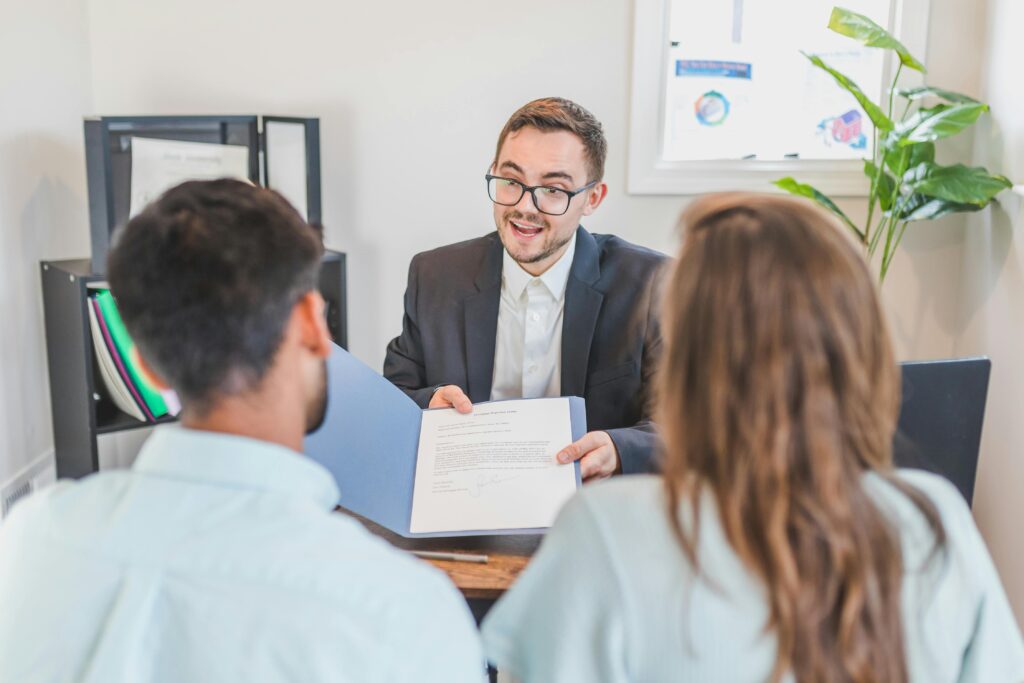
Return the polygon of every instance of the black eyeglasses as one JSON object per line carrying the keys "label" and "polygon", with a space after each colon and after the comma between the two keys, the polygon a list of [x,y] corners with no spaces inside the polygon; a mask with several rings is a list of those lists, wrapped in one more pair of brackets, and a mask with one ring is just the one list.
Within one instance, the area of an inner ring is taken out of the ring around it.
{"label": "black eyeglasses", "polygon": [[487,174],[486,178],[489,196],[492,202],[506,206],[513,206],[519,203],[526,192],[530,192],[534,204],[539,212],[550,215],[558,216],[566,213],[573,197],[595,186],[598,181],[593,181],[582,187],[573,191],[547,186],[527,186],[517,180],[495,176]]}

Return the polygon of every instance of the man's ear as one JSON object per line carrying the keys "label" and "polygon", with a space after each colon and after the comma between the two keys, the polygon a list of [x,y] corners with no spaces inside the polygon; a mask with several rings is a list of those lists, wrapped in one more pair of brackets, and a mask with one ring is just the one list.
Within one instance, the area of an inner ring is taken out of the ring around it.
{"label": "man's ear", "polygon": [[300,343],[311,352],[322,358],[328,357],[332,351],[331,339],[324,313],[326,304],[320,293],[314,289],[301,296],[294,309]]}
{"label": "man's ear", "polygon": [[607,184],[602,181],[586,192],[586,202],[584,206],[583,215],[591,215],[603,201],[607,194]]}
{"label": "man's ear", "polygon": [[146,381],[160,392],[172,389],[172,388],[161,375],[156,372],[139,353],[138,346],[132,345],[129,352],[130,359],[140,371]]}

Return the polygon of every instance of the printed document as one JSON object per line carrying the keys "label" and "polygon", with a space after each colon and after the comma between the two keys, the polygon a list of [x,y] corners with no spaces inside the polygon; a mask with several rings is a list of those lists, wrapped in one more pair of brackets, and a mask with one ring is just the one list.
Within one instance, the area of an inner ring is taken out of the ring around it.
{"label": "printed document", "polygon": [[414,533],[450,532],[471,529],[479,530],[550,527],[561,507],[577,488],[575,467],[570,464],[558,464],[556,454],[572,442],[569,399],[564,398],[501,401],[475,405],[471,414],[460,414],[453,409],[424,411],[422,418],[415,475],[410,531]]}
{"label": "printed document", "polygon": [[131,137],[132,161],[130,205],[130,216],[135,216],[149,203],[174,186],[189,180],[210,180],[222,178],[234,178],[248,182],[249,150],[243,146]]}

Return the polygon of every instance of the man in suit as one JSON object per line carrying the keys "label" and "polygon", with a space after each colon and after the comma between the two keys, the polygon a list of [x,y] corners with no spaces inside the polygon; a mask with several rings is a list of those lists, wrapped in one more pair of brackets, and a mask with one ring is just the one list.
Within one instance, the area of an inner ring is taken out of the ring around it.
{"label": "man in suit", "polygon": [[579,222],[597,210],[608,192],[603,176],[607,145],[600,123],[585,108],[562,98],[545,98],[528,103],[514,113],[499,135],[494,161],[486,177],[497,231],[485,236],[416,255],[410,265],[402,333],[388,345],[383,374],[423,407],[451,407],[469,413],[475,401],[579,395],[585,398],[589,433],[557,454],[560,462],[580,461],[582,477],[588,481],[616,474],[653,471],[657,437],[648,413],[652,374],[660,343],[654,289],[665,256],[609,235],[591,235]]}

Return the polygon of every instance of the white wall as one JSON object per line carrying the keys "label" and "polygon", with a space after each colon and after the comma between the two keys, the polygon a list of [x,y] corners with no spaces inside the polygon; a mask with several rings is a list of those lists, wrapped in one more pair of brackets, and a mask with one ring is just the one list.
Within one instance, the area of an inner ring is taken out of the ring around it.
{"label": "white wall", "polygon": [[494,228],[483,180],[498,131],[514,108],[532,98],[555,93],[576,99],[592,108],[607,126],[613,154],[608,172],[613,194],[590,226],[659,247],[672,248],[672,225],[681,200],[623,196],[631,2],[526,2],[511,7],[463,0],[422,3],[374,3],[258,0],[242,3],[195,0],[156,4],[116,0],[95,0],[91,3],[95,102],[102,113],[283,112],[321,116],[324,208],[328,244],[350,253],[350,338],[354,353],[380,368],[386,343],[401,327],[401,301],[409,258],[418,251],[482,234]]}
{"label": "white wall", "polygon": [[[1019,623],[1024,623],[1024,535],[1020,521],[1024,518],[1024,314],[1024,197],[1004,192],[996,210],[970,217],[962,254],[963,270],[962,306],[964,331],[956,345],[957,355],[985,354],[992,358],[993,368],[975,499],[975,516],[989,545],[1015,608]],[[1024,23],[1024,5],[1018,0],[987,0],[987,13],[978,10],[987,25],[987,40],[978,43],[984,62],[981,94],[992,107],[992,116],[977,129],[975,161],[1020,182],[1024,182],[1024,97],[1020,87],[1020,67],[1024,62],[1024,46],[1020,38],[1020,28]]]}
{"label": "white wall", "polygon": [[85,0],[6,0],[0,3],[0,484],[52,447],[52,439],[38,265],[40,259],[77,257],[88,253],[88,230],[81,115],[91,108],[91,84]]}
{"label": "white wall", "polygon": [[[258,0],[245,3],[192,0],[160,4],[113,0],[90,2],[95,103],[99,113],[281,112],[321,116],[324,208],[328,244],[350,253],[350,345],[355,354],[379,368],[387,340],[399,332],[407,264],[417,251],[482,234],[494,228],[482,178],[490,160],[496,135],[511,111],[533,97],[557,94],[579,100],[605,124],[610,146],[607,176],[610,198],[586,226],[667,251],[675,251],[674,224],[684,198],[624,195],[632,16],[631,0],[541,2],[528,0],[511,8],[464,0],[393,4]],[[960,225],[954,223],[907,237],[908,255],[893,274],[894,333],[902,356],[925,358],[951,355],[957,280]],[[857,202],[844,202],[853,215],[864,215]],[[932,22],[950,19],[947,12],[935,11]],[[956,7],[956,0],[935,0],[935,5]]]}

